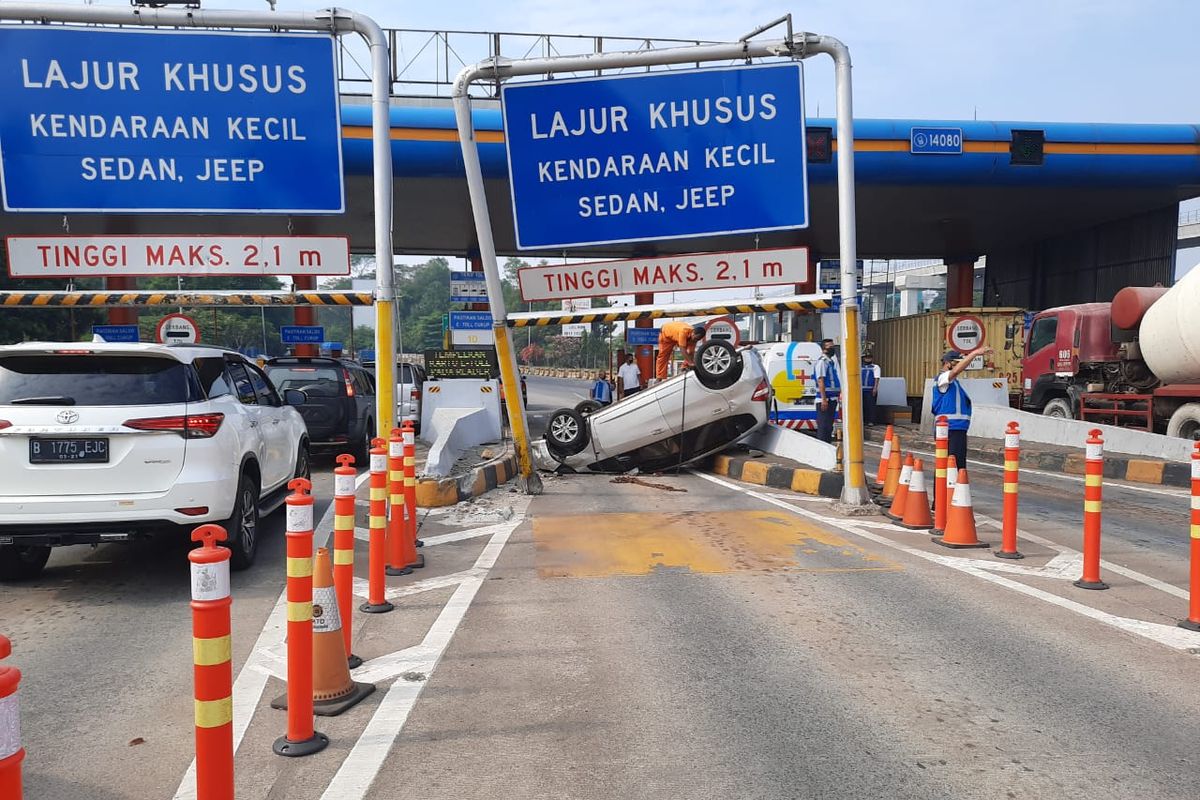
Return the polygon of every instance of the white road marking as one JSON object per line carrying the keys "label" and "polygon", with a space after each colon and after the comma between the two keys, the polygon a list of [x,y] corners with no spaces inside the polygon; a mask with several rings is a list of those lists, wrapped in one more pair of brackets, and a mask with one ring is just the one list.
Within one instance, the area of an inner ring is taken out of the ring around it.
{"label": "white road marking", "polygon": [[1194,652],[1200,650],[1200,634],[1174,626],[1121,617],[1107,613],[1075,601],[1009,579],[980,568],[975,560],[932,553],[898,543],[886,537],[866,531],[852,520],[836,520],[704,473],[694,472],[698,477],[808,518],[916,557],[952,568],[981,579],[1074,612],[1117,629],[1143,637],[1176,650]]}
{"label": "white road marking", "polygon": [[403,667],[402,671],[418,671],[425,674],[425,680],[411,681],[400,678],[393,682],[364,731],[321,796],[322,800],[360,800],[365,797],[427,682],[463,619],[486,575],[495,562],[513,530],[509,529],[495,532],[472,568],[483,572],[481,576],[468,578],[461,583],[424,638],[418,656],[399,664],[388,665],[393,669]]}
{"label": "white road marking", "polygon": [[[283,643],[286,635],[286,587],[279,597],[233,685],[232,698],[233,720],[233,746],[236,753],[259,703],[269,676],[275,674],[269,667],[276,657],[272,651]],[[196,764],[193,758],[174,796],[174,800],[196,800]],[[317,526],[314,537],[314,546],[323,546],[332,530],[334,505],[331,501]],[[364,472],[356,477],[356,489],[369,478],[369,472]]]}
{"label": "white road marking", "polygon": [[[1110,478],[1105,480],[1105,488],[1133,491],[1178,498],[1187,498],[1191,491],[1185,488],[1171,489],[1158,489],[1134,485],[1123,482],[1116,482]],[[1021,467],[1019,472],[1078,483],[1084,483],[1085,477],[1081,476],[1050,472],[1025,467]],[[969,462],[969,469],[973,470],[980,467],[999,472],[1003,472],[1003,466],[981,461],[977,459]],[[912,453],[928,459],[935,458],[933,453],[913,449]],[[881,449],[881,446],[873,442],[864,442],[875,449]]]}

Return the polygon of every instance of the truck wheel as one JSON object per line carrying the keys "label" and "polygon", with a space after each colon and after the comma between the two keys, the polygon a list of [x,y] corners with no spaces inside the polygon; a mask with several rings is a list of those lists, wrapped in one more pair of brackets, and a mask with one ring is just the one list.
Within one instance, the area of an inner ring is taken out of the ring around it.
{"label": "truck wheel", "polygon": [[737,382],[743,371],[742,357],[732,345],[722,340],[707,341],[699,347],[695,355],[695,371],[697,379],[706,388],[714,390],[725,389]]}
{"label": "truck wheel", "polygon": [[19,545],[14,544],[0,546],[0,580],[12,581],[36,578],[42,571],[50,555],[51,547],[42,545]]}
{"label": "truck wheel", "polygon": [[1061,398],[1056,398],[1047,402],[1042,411],[1043,416],[1059,418],[1072,419],[1073,415],[1070,403],[1067,399]]}
{"label": "truck wheel", "polygon": [[1169,420],[1166,435],[1191,440],[1200,440],[1200,403],[1188,403],[1176,410]]}
{"label": "truck wheel", "polygon": [[552,414],[547,425],[545,437],[549,450],[555,455],[562,457],[574,455],[584,450],[588,443],[587,425],[582,415],[574,409],[564,408],[556,411]]}

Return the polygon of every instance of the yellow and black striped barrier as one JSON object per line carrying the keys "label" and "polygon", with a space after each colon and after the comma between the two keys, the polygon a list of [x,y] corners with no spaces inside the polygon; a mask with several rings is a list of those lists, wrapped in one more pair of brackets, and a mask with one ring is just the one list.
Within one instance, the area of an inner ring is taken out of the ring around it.
{"label": "yellow and black striped barrier", "polygon": [[510,327],[535,327],[574,324],[606,323],[618,321],[675,317],[720,316],[735,314],[815,310],[832,308],[830,299],[822,297],[803,298],[795,297],[772,301],[764,301],[746,304],[665,306],[655,308],[643,307],[605,309],[589,313],[562,314],[555,312],[535,312],[509,315],[507,322]]}
{"label": "yellow and black striped barrier", "polygon": [[133,306],[138,307],[161,306],[243,306],[247,307],[270,306],[369,306],[375,302],[371,292],[291,292],[287,291],[265,292],[151,292],[79,291],[45,292],[4,291],[0,293],[0,307],[28,308]]}

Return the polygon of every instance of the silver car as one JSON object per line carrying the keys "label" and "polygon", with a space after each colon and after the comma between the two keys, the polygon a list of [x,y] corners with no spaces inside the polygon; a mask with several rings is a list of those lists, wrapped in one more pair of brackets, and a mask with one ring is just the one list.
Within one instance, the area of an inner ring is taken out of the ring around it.
{"label": "silver car", "polygon": [[550,417],[544,439],[544,449],[553,460],[570,469],[621,474],[634,468],[653,472],[677,467],[718,452],[767,423],[771,392],[760,357],[751,347],[736,349],[727,342],[716,340],[703,343],[697,350],[694,368],[604,408],[589,400],[571,408],[557,409]]}

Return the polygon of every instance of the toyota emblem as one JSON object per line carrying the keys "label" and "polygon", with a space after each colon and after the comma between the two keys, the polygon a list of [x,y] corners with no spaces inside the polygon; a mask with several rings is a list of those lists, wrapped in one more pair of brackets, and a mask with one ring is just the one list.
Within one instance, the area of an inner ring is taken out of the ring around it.
{"label": "toyota emblem", "polygon": [[68,409],[60,412],[56,415],[56,420],[61,424],[73,424],[79,420],[79,415],[76,411]]}

